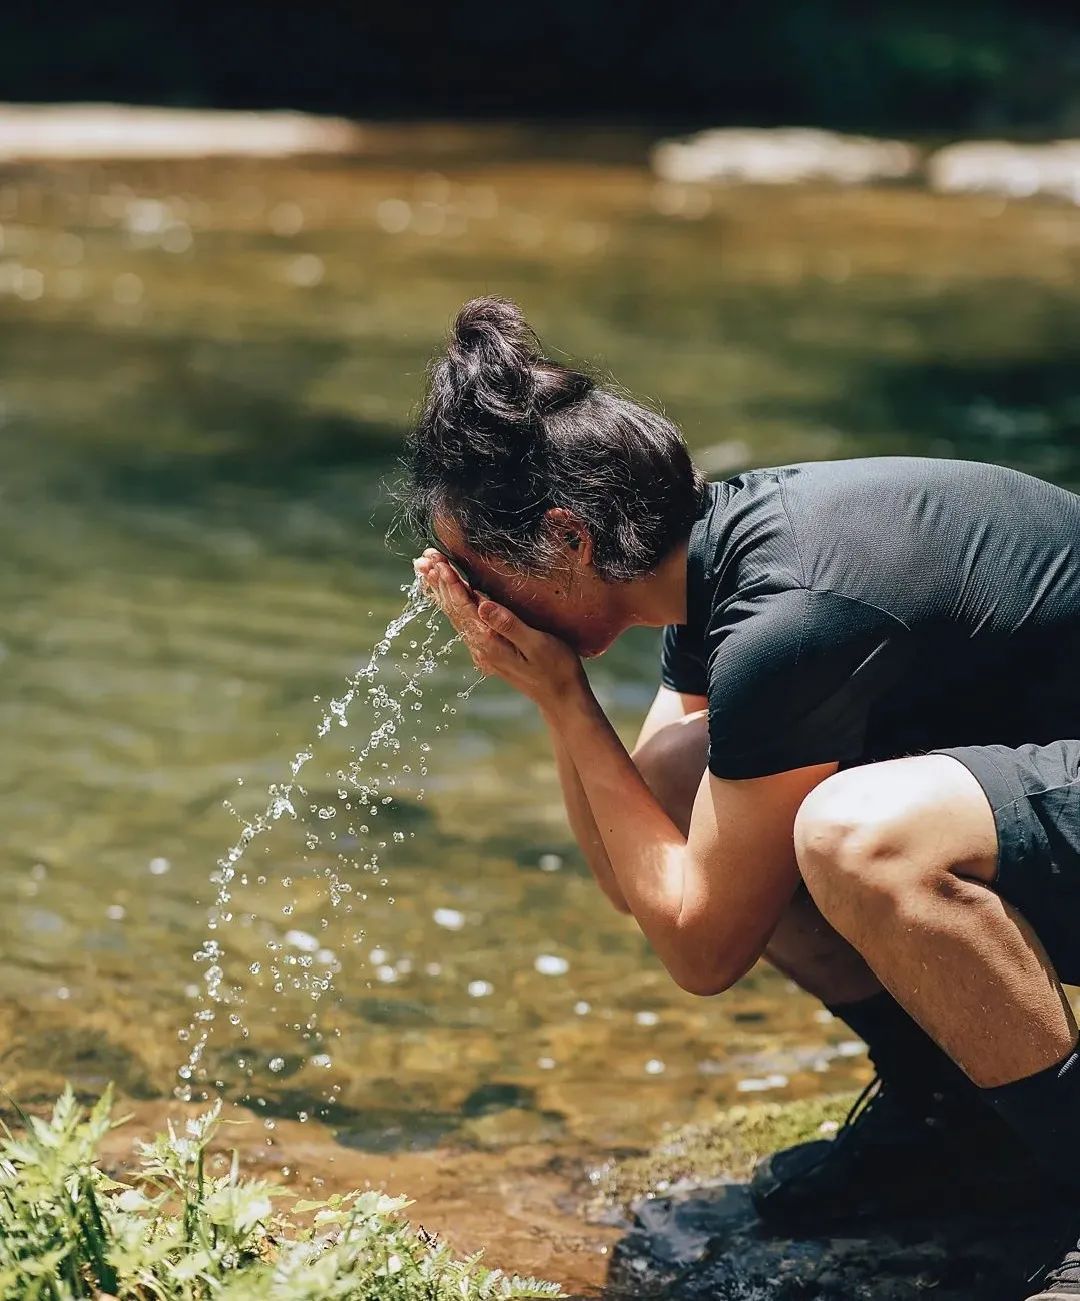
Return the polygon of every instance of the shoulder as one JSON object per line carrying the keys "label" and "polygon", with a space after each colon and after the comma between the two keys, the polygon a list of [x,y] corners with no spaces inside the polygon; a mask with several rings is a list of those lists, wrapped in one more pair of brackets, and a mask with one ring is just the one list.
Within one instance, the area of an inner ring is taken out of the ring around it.
{"label": "shoulder", "polygon": [[885,688],[904,663],[908,648],[907,628],[887,611],[831,591],[793,587],[742,595],[711,631],[707,671],[710,737],[710,768],[715,776],[743,778],[857,755],[869,703]]}
{"label": "shoulder", "polygon": [[902,620],[886,609],[860,598],[829,589],[814,588],[796,584],[780,586],[764,584],[740,590],[715,610],[706,634],[706,654],[710,660],[720,657],[730,663],[737,657],[749,657],[754,663],[797,664],[800,660],[817,658],[824,650],[836,649],[860,635],[888,630],[895,633],[908,630]]}

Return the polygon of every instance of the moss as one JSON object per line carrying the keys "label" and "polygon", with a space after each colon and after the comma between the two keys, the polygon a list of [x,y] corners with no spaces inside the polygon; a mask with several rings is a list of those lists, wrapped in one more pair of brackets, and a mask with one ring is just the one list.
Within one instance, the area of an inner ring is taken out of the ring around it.
{"label": "moss", "polygon": [[707,1121],[688,1125],[673,1131],[649,1152],[609,1162],[591,1175],[596,1191],[590,1208],[594,1211],[614,1205],[624,1207],[639,1197],[664,1190],[681,1181],[695,1183],[723,1180],[745,1180],[762,1154],[825,1135],[843,1120],[855,1098],[852,1092],[809,1099],[733,1106]]}

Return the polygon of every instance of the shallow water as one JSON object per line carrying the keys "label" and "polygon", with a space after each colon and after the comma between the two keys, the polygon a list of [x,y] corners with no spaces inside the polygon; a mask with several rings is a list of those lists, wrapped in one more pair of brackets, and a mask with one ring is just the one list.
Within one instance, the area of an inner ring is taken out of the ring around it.
{"label": "shallow water", "polygon": [[[995,459],[1080,487],[1080,396],[1075,382],[1080,319],[1080,215],[1058,204],[931,196],[915,190],[692,190],[653,182],[636,137],[597,135],[589,163],[526,136],[401,133],[379,159],[351,162],[23,168],[0,174],[0,432],[4,448],[0,583],[0,814],[0,1001],[5,1087],[26,1098],[52,1093],[66,1076],[90,1091],[112,1076],[133,1096],[168,1095],[180,1064],[215,863],[236,835],[235,812],[250,818],[401,605],[413,547],[392,537],[387,488],[428,359],[456,306],[476,291],[517,296],[550,346],[591,362],[665,406],[712,474],[803,459],[901,451]],[[482,1114],[490,1142],[605,1146],[646,1142],[664,1122],[690,1120],[725,1100],[847,1086],[865,1070],[843,1027],[820,1022],[815,1004],[763,966],[715,1001],[683,995],[660,969],[633,923],[608,909],[569,839],[543,731],[530,704],[492,681],[457,699],[476,674],[459,646],[424,687],[431,764],[423,782],[402,782],[381,827],[386,882],[324,928],[326,856],[306,848],[301,823],[250,848],[244,914],[229,942],[240,971],[293,932],[316,936],[340,963],[313,1043],[303,998],[250,1001],[246,1042],[215,1035],[212,1074],[268,1115],[326,1114],[348,1146],[378,1153],[465,1141]],[[596,690],[629,743],[656,687],[656,633],[638,629],[589,668]],[[353,738],[337,730],[307,774],[312,803],[326,803]],[[388,674],[408,671],[406,635],[388,655]]]}

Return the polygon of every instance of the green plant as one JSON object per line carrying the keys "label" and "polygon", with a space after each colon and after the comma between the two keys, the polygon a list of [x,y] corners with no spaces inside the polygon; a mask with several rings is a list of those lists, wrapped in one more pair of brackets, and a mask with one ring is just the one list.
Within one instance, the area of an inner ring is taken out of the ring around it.
{"label": "green plant", "polygon": [[[97,1165],[98,1145],[113,1125],[111,1089],[87,1114],[67,1087],[47,1120],[22,1114],[17,1134],[3,1125],[0,1141],[0,1301],[247,1301],[505,1301],[563,1296],[558,1285],[482,1267],[478,1254],[456,1260],[447,1246],[398,1216],[409,1200],[371,1191],[335,1195],[323,1201],[295,1201],[287,1215],[274,1213],[274,1203],[288,1192],[264,1180],[241,1179],[235,1152],[228,1173],[214,1178],[207,1173],[206,1149],[221,1117],[218,1103],[178,1134],[170,1123],[167,1133],[139,1145],[140,1165],[129,1186],[109,1178]],[[293,1214],[307,1216],[310,1223],[294,1224]]]}

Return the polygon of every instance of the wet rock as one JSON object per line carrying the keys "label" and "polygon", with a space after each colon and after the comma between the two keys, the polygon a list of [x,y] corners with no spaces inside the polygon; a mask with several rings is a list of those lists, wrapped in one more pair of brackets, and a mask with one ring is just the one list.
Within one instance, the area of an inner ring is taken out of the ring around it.
{"label": "wet rock", "polygon": [[958,1211],[956,1216],[899,1218],[885,1226],[855,1228],[820,1236],[799,1237],[773,1233],[755,1216],[744,1184],[727,1184],[687,1190],[634,1203],[634,1229],[614,1249],[609,1280],[613,1288],[672,1301],[831,1301],[909,1301],[929,1290],[937,1301],[1016,1301],[1026,1295],[1025,1282],[1059,1242],[1080,1232],[1080,1208],[1062,1205],[993,1214]]}
{"label": "wet rock", "polygon": [[129,1097],[143,1099],[155,1096],[155,1090],[144,1062],[136,1053],[93,1028],[53,1023],[37,1030],[26,1038],[9,1043],[5,1054],[6,1087],[23,1102],[43,1100],[56,1092],[57,1082],[70,1082],[79,1100],[96,1100],[108,1083],[114,1082],[118,1090]]}
{"label": "wet rock", "polygon": [[435,1019],[430,1009],[421,1004],[402,999],[364,998],[355,1000],[353,1005],[360,1016],[365,1020],[373,1024],[401,1027],[431,1025]]}
{"label": "wet rock", "polygon": [[1080,204],[1080,140],[1065,139],[1042,144],[1018,144],[1002,141],[961,142],[944,148],[932,155],[927,164],[928,181],[933,189],[946,192],[987,192],[1013,197],[1024,197],[1039,194],[1050,195]]}
{"label": "wet rock", "polygon": [[713,181],[788,184],[812,180],[824,180],[844,184],[859,184],[881,179],[898,179],[912,176],[919,166],[920,152],[912,145],[901,141],[852,136],[805,128],[775,129],[721,128],[702,132],[683,140],[664,141],[654,147],[650,158],[653,169],[662,180],[675,183]]}
{"label": "wet rock", "polygon": [[566,1137],[564,1119],[557,1113],[518,1107],[511,1107],[465,1121],[458,1132],[462,1140],[477,1148],[494,1149],[522,1144],[554,1143]]}
{"label": "wet rock", "polygon": [[340,1129],[335,1136],[342,1146],[372,1153],[417,1152],[437,1148],[458,1127],[459,1117],[449,1113],[372,1109],[368,1111],[355,1110],[346,1128]]}
{"label": "wet rock", "polygon": [[464,1116],[474,1118],[513,1108],[531,1108],[535,1102],[535,1089],[510,1082],[493,1080],[484,1082],[472,1090],[461,1103],[461,1111]]}

